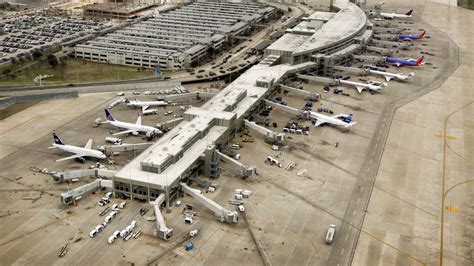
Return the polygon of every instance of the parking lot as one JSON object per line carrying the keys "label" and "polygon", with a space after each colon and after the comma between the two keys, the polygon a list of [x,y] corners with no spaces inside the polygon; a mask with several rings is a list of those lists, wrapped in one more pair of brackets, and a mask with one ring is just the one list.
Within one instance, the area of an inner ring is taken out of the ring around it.
{"label": "parking lot", "polygon": [[24,57],[28,55],[34,50],[40,50],[49,48],[79,37],[102,30],[111,26],[111,23],[104,23],[91,20],[70,17],[66,18],[36,15],[30,16],[22,16],[15,20],[7,21],[0,25],[0,31],[6,33],[0,40],[0,63],[7,62],[12,57]]}

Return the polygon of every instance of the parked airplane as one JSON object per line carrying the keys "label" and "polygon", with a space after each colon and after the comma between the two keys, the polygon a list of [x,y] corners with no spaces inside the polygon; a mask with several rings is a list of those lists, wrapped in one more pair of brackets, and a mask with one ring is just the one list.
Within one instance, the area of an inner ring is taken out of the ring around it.
{"label": "parked airplane", "polygon": [[335,80],[337,83],[351,86],[356,87],[357,91],[361,94],[363,90],[366,89],[370,91],[374,92],[378,91],[382,89],[382,86],[371,84],[362,83],[339,79],[335,79]]}
{"label": "parked airplane", "polygon": [[126,130],[113,134],[113,135],[117,136],[115,135],[131,134],[135,136],[139,134],[139,133],[143,133],[149,138],[162,134],[162,131],[154,127],[142,125],[140,113],[136,122],[137,123],[131,123],[119,121],[115,119],[108,109],[105,109],[105,111],[106,121],[102,122],[103,123],[107,123],[119,128],[126,129]]}
{"label": "parked airplane", "polygon": [[84,147],[80,147],[69,145],[64,144],[60,138],[53,132],[54,143],[52,145],[49,149],[57,148],[70,153],[74,153],[74,155],[67,157],[61,159],[55,160],[56,162],[63,161],[71,159],[75,159],[83,163],[85,162],[85,157],[92,157],[100,159],[105,159],[106,155],[101,152],[97,150],[91,149],[92,143],[92,139],[89,139],[87,143]]}
{"label": "parked airplane", "polygon": [[423,56],[416,60],[414,59],[399,59],[390,57],[386,57],[384,61],[395,65],[398,67],[403,66],[419,66],[421,65],[424,58],[424,56]]}
{"label": "parked airplane", "polygon": [[401,73],[396,74],[396,73],[383,72],[381,71],[367,69],[368,73],[377,75],[384,76],[387,82],[393,79],[396,79],[402,81],[408,80],[410,77],[414,76],[414,74],[413,72],[408,74],[408,75]]}
{"label": "parked airplane", "polygon": [[409,41],[423,39],[426,33],[426,31],[423,31],[421,34],[417,35],[413,35],[401,34],[399,35],[399,39],[406,41]]}
{"label": "parked airplane", "polygon": [[347,115],[345,114],[340,114],[332,116],[329,116],[314,112],[310,111],[310,117],[312,121],[314,121],[315,128],[321,125],[326,123],[338,126],[349,127],[350,127],[356,124],[357,123],[352,121],[352,114]]}
{"label": "parked airplane", "polygon": [[407,13],[403,14],[396,13],[394,12],[390,13],[386,13],[382,12],[380,14],[383,18],[387,19],[400,18],[411,18],[412,16],[413,10],[409,10]]}
{"label": "parked airplane", "polygon": [[144,111],[151,106],[166,106],[169,104],[165,101],[144,101],[144,102],[134,99],[136,100],[133,100],[128,103],[127,102],[127,106],[134,107],[141,107],[143,112]]}

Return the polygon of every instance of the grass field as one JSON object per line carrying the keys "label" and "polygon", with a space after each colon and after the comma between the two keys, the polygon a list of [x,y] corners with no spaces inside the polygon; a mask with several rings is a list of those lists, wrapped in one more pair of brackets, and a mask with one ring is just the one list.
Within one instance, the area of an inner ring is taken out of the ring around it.
{"label": "grass field", "polygon": [[[143,70],[131,67],[107,64],[101,64],[83,60],[75,59],[67,59],[65,65],[59,65],[55,68],[52,68],[48,63],[42,64],[35,68],[23,73],[17,74],[15,78],[12,78],[0,80],[0,86],[13,86],[34,85],[33,78],[39,75],[54,75],[54,76],[43,80],[43,84],[71,83],[84,82],[106,81],[117,80],[135,79],[139,78],[152,77],[154,76],[154,71],[149,69]],[[12,69],[16,69],[12,65]]]}
{"label": "grass field", "polygon": [[0,120],[2,120],[8,117],[25,109],[37,103],[38,102],[25,102],[23,103],[17,103],[10,106],[4,109],[0,110]]}
{"label": "grass field", "polygon": [[473,10],[474,10],[474,0],[459,0],[457,1],[458,5],[458,6]]}

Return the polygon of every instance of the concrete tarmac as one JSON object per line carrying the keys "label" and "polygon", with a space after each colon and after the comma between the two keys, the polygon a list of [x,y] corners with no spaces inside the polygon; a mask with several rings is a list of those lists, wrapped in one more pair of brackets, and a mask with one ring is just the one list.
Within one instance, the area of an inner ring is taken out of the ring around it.
{"label": "concrete tarmac", "polygon": [[[442,31],[459,47],[459,66],[437,89],[397,109],[394,116],[377,175],[352,265],[473,265],[473,223],[474,211],[472,207],[473,191],[473,176],[474,129],[473,124],[474,102],[474,52],[474,32],[470,26],[474,21],[474,12],[461,8],[450,6],[448,2],[418,2],[422,7],[422,19],[431,26]],[[457,60],[457,56],[448,60]]]}

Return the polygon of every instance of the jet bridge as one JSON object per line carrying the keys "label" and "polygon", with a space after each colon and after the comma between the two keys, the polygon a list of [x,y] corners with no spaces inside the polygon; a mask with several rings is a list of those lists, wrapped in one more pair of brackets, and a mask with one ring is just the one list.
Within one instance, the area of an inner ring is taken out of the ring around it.
{"label": "jet bridge", "polygon": [[60,198],[61,196],[61,203],[65,205],[68,205],[75,204],[75,202],[82,198],[82,195],[93,190],[98,189],[102,187],[113,188],[113,184],[112,180],[110,180],[96,179],[96,180],[88,184],[83,185],[74,189],[61,193]]}
{"label": "jet bridge", "polygon": [[111,178],[112,177],[116,174],[116,171],[109,170],[105,169],[93,168],[94,169],[90,169],[76,170],[64,172],[60,172],[53,174],[53,178],[55,182],[61,183],[74,179],[78,179],[86,177],[94,177],[98,178],[103,177]]}
{"label": "jet bridge", "polygon": [[359,75],[367,75],[367,73],[364,69],[351,67],[337,66],[332,66],[332,69],[338,71],[342,71],[342,72],[354,74]]}
{"label": "jet bridge", "polygon": [[298,78],[307,80],[321,83],[326,84],[336,84],[332,78],[323,77],[319,76],[314,76],[301,74],[297,74],[297,76]]}
{"label": "jet bridge", "polygon": [[239,172],[242,176],[243,177],[251,176],[255,174],[256,172],[256,168],[251,166],[247,166],[238,161],[231,157],[217,150],[216,151],[216,152],[221,160],[231,164],[235,166],[239,171]]}
{"label": "jet bridge", "polygon": [[313,101],[317,101],[319,100],[321,96],[320,94],[306,91],[285,85],[281,84],[279,86],[283,89],[301,96],[305,97],[305,98]]}
{"label": "jet bridge", "polygon": [[117,152],[120,153],[120,152],[137,151],[141,152],[149,147],[153,144],[155,144],[152,142],[148,142],[144,143],[125,144],[117,145],[105,145],[100,147],[100,151],[101,150],[107,155],[111,155]]}
{"label": "jet bridge", "polygon": [[221,222],[230,223],[237,223],[238,219],[238,213],[235,211],[231,211],[223,207],[212,200],[205,197],[200,190],[195,189],[191,188],[185,183],[181,183],[181,186],[184,192],[188,194],[212,211],[213,211],[215,215]]}
{"label": "jet bridge", "polygon": [[166,225],[160,209],[161,204],[164,202],[165,198],[165,194],[160,194],[156,200],[150,203],[154,208],[156,220],[157,222],[157,228],[155,231],[156,236],[157,236],[165,240],[169,240],[173,235],[173,229],[169,229]]}
{"label": "jet bridge", "polygon": [[265,138],[273,142],[279,143],[283,143],[285,140],[285,134],[283,133],[279,133],[275,132],[257,124],[246,119],[244,119],[244,123],[246,127],[250,128],[261,134],[265,136]]}
{"label": "jet bridge", "polygon": [[265,100],[265,104],[273,107],[274,108],[287,112],[294,115],[303,117],[307,117],[308,115],[306,111],[297,109],[289,106],[287,106],[280,104],[267,100]]}

